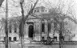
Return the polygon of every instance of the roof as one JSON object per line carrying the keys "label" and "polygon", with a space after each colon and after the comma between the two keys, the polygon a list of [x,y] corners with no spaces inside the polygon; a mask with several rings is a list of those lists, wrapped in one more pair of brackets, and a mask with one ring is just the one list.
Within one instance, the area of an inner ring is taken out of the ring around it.
{"label": "roof", "polygon": [[37,7],[34,9],[45,9],[45,7],[43,6],[39,6],[41,7]]}

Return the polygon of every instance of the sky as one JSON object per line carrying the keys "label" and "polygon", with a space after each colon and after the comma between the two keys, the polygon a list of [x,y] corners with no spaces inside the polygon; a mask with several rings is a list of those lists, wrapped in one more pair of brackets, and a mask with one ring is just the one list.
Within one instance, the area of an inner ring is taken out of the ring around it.
{"label": "sky", "polygon": [[[65,7],[64,5],[63,12],[67,13],[65,12],[68,10],[68,6],[72,6],[70,7],[73,9],[71,9],[76,19],[77,19],[77,0],[38,0],[40,1],[38,2],[37,6],[45,6],[47,8],[57,7],[60,2],[61,1],[61,3],[64,3]],[[21,16],[21,11],[19,2],[21,1],[19,0],[8,0],[8,10],[9,8],[8,13],[9,14],[8,17],[10,17]],[[25,6],[24,4],[25,8],[24,6],[25,10],[24,8],[25,12],[25,16],[26,15],[29,9],[31,4],[32,4],[37,0],[25,0],[25,4],[24,2]],[[3,2],[1,7],[0,8],[0,18],[3,17],[5,17],[5,12],[6,8],[5,10],[6,6],[5,7],[6,3],[6,0],[3,1],[5,2]],[[69,5],[69,4],[70,4],[70,5]]]}

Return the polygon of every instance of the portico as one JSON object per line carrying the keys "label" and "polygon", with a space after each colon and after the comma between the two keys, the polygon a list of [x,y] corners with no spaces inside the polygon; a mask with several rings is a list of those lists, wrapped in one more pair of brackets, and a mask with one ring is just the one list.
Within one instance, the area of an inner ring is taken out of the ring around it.
{"label": "portico", "polygon": [[[43,36],[46,41],[47,39],[47,37],[51,37],[50,33],[51,35],[53,32],[51,28],[53,28],[53,23],[52,25],[51,21],[43,20],[35,19],[35,21],[29,20],[26,22],[25,27],[24,29],[26,33],[25,34],[24,38],[27,38],[32,39],[37,41],[41,41],[42,39]],[[31,35],[33,37],[28,36]]]}

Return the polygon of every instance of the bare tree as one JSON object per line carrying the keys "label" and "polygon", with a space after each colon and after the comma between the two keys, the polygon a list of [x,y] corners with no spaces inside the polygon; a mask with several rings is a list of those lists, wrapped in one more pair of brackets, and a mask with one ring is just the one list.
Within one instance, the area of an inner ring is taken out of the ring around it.
{"label": "bare tree", "polygon": [[21,7],[22,19],[20,20],[19,31],[20,29],[19,34],[21,38],[21,48],[23,48],[23,44],[24,34],[24,26],[26,19],[27,21],[28,16],[32,14],[35,7],[38,2],[38,0],[35,2],[33,7],[31,7],[31,8],[26,16],[24,16],[24,11],[23,6],[24,0],[21,0],[20,5]]}
{"label": "bare tree", "polygon": [[4,0],[0,0],[0,8],[2,4]]}
{"label": "bare tree", "polygon": [[[61,0],[60,0],[60,4],[59,4],[58,8],[60,12],[59,17],[57,20],[58,20],[60,25],[59,36],[60,45],[59,48],[63,48],[62,47],[63,42],[62,44],[63,41],[62,40],[63,36],[62,38],[63,34],[64,30],[65,30],[64,25],[65,27],[64,22],[64,20],[67,18],[72,21],[76,24],[77,24],[77,20],[68,15],[66,15],[67,13],[67,11],[65,15],[63,12],[63,9],[65,5],[64,4]],[[72,17],[73,16],[75,15],[72,15],[72,11],[70,9],[71,13]],[[67,6],[70,8],[71,6]],[[70,5],[72,3],[68,4]],[[61,5],[61,3],[62,3],[62,4]],[[65,31],[65,33],[66,33],[66,32]]]}
{"label": "bare tree", "polygon": [[[74,18],[73,18],[67,14],[67,11],[65,15],[63,12],[64,6],[65,6],[64,2],[60,0],[59,4],[56,8],[52,8],[48,14],[43,14],[39,15],[43,17],[42,18],[35,16],[33,17],[36,17],[40,19],[47,19],[45,20],[53,18],[55,20],[53,21],[57,21],[56,22],[55,26],[58,24],[60,25],[60,27],[58,31],[59,31],[59,35],[60,45],[62,44],[63,39],[62,41],[63,36],[64,35],[62,35],[65,29],[64,28],[65,24],[64,20],[67,18],[68,19],[76,24],[77,24],[77,20]],[[72,16],[73,16],[73,15],[72,14]],[[57,27],[55,27],[55,28],[56,28]],[[61,48],[61,46],[60,47]]]}

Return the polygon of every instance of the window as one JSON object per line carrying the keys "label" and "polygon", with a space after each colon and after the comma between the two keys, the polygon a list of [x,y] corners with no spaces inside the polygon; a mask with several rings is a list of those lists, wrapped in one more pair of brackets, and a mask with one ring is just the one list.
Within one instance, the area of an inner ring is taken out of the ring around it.
{"label": "window", "polygon": [[10,34],[12,31],[12,26],[10,24],[9,29]]}
{"label": "window", "polygon": [[43,33],[45,29],[44,25],[46,24],[42,23],[42,31]]}
{"label": "window", "polygon": [[44,11],[47,12],[47,10]]}
{"label": "window", "polygon": [[51,24],[49,22],[48,24],[48,32],[50,32],[51,28]]}
{"label": "window", "polygon": [[44,9],[42,9],[41,12],[44,12]]}
{"label": "window", "polygon": [[14,39],[14,41],[18,40],[15,38],[17,37],[12,38]]}
{"label": "window", "polygon": [[38,13],[39,12],[38,8],[37,10],[34,10],[34,13]]}
{"label": "window", "polygon": [[57,23],[54,23],[54,28],[57,28]]}
{"label": "window", "polygon": [[39,12],[39,10],[36,11]]}
{"label": "window", "polygon": [[9,41],[11,41],[11,37],[9,37]]}
{"label": "window", "polygon": [[34,10],[34,14],[36,11],[38,10]]}
{"label": "window", "polygon": [[17,32],[16,23],[14,26],[14,32],[16,33]]}
{"label": "window", "polygon": [[6,37],[4,37],[4,42],[6,39]]}
{"label": "window", "polygon": [[14,32],[16,33],[17,28],[15,26]]}

